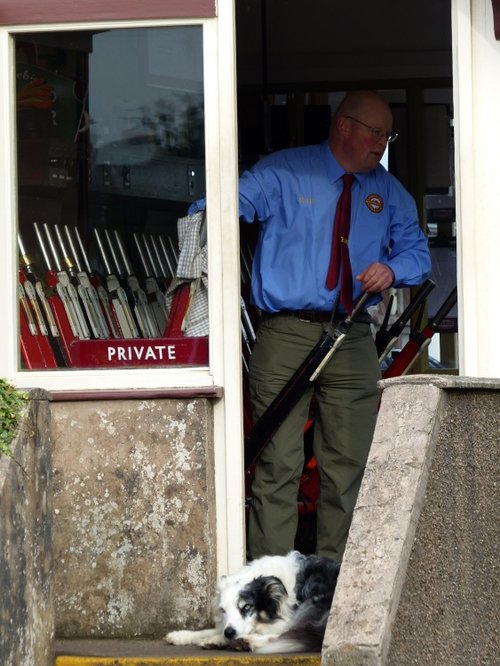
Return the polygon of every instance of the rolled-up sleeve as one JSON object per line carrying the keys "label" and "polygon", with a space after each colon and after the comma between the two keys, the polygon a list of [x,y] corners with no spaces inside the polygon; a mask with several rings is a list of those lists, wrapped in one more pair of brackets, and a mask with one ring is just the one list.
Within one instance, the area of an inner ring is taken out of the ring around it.
{"label": "rolled-up sleeve", "polygon": [[429,277],[432,268],[428,242],[427,238],[419,226],[417,209],[413,198],[397,182],[397,186],[393,183],[390,199],[391,214],[390,243],[390,251],[388,263],[395,276],[393,287],[411,286],[419,284]]}

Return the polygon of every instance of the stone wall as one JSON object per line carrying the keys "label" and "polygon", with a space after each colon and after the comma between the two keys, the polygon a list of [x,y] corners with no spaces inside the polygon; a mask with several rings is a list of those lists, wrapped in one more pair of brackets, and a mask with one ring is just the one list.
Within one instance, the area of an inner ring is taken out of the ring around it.
{"label": "stone wall", "polygon": [[11,446],[13,457],[0,456],[0,665],[5,666],[52,666],[52,646],[54,631],[52,534],[53,518],[50,485],[49,407],[47,394],[40,390],[33,390],[16,438]]}
{"label": "stone wall", "polygon": [[55,402],[51,403],[54,492],[54,534],[56,634],[60,638],[85,637],[160,637],[175,625],[209,622],[216,574],[212,404],[206,398],[187,399],[124,399],[97,401]]}
{"label": "stone wall", "polygon": [[[216,574],[212,403],[205,398],[83,401],[48,402],[46,393],[36,390],[13,446],[15,460],[0,457],[0,664],[51,665],[54,627],[59,638],[158,638],[175,625],[196,626],[209,622]],[[382,666],[451,664],[458,666],[495,663],[498,650],[497,556],[498,528],[497,452],[500,441],[500,381],[426,375],[386,380],[375,436],[354,517],[321,656],[323,666]]]}
{"label": "stone wall", "polygon": [[498,483],[500,432],[500,386],[498,391],[463,389],[446,391],[443,417],[436,443],[429,479],[408,567],[408,571],[395,620],[388,660],[388,666],[449,664],[463,666],[498,663],[500,651],[499,630],[500,625],[498,548],[500,541],[498,513],[499,501]]}
{"label": "stone wall", "polygon": [[374,439],[356,508],[327,629],[322,656],[322,665],[349,666],[452,665],[495,664],[499,650],[498,629],[500,622],[497,587],[498,573],[498,488],[497,477],[500,436],[500,381],[425,375],[386,380]]}

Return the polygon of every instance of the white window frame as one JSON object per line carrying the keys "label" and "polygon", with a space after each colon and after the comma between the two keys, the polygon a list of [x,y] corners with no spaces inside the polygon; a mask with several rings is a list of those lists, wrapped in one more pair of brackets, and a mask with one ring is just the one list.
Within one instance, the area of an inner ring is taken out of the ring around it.
{"label": "white window frame", "polygon": [[[219,0],[217,17],[208,19],[109,21],[35,25],[4,26],[0,28],[0,94],[3,101],[0,109],[0,269],[2,314],[0,324],[0,374],[21,388],[37,387],[53,391],[76,390],[81,391],[223,387],[224,397],[214,402],[214,423],[217,538],[217,557],[219,573],[224,573],[240,566],[245,559],[244,512],[244,481],[242,447],[242,416],[239,234],[237,200],[237,135],[234,7],[232,0]],[[38,371],[28,370],[19,371],[17,357],[19,350],[17,280],[17,186],[15,144],[15,75],[14,36],[27,32],[41,32],[182,26],[200,24],[203,28],[203,62],[204,76],[206,192],[209,205],[208,217],[209,305],[209,367],[188,367]]]}
{"label": "white window frame", "polygon": [[[177,367],[118,369],[67,369],[50,371],[18,370],[17,353],[19,346],[17,325],[16,276],[15,260],[17,253],[16,237],[17,191],[15,164],[15,102],[13,98],[14,84],[14,48],[12,36],[27,32],[72,31],[76,30],[163,27],[193,25],[201,25],[203,29],[205,125],[206,147],[207,194],[212,204],[219,208],[220,190],[218,186],[219,166],[218,71],[214,62],[217,51],[217,19],[203,20],[145,21],[29,26],[2,29],[1,37],[2,70],[1,74],[2,98],[10,101],[2,111],[0,171],[2,178],[1,206],[4,210],[0,234],[0,261],[2,277],[4,306],[7,310],[2,322],[4,344],[0,350],[0,366],[2,373],[21,387],[35,386],[53,390],[76,389],[80,390],[128,388],[143,388],[209,386],[217,383],[218,365],[217,351],[221,346],[221,323],[217,314],[223,310],[221,289],[210,288],[210,367],[194,368]],[[221,270],[219,252],[210,252],[211,287]],[[212,243],[218,243],[218,235],[212,213],[210,223],[209,253]]]}

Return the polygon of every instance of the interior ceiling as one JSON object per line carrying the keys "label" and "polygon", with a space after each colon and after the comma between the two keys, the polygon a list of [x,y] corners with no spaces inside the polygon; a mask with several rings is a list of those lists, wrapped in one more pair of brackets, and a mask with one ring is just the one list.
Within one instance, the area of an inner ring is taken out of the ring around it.
{"label": "interior ceiling", "polygon": [[451,77],[451,0],[435,0],[424,2],[412,0],[349,0],[348,2],[337,0],[236,0],[237,16],[238,78],[240,85],[259,84],[265,76],[269,87],[289,84],[320,83],[377,79],[382,80]]}

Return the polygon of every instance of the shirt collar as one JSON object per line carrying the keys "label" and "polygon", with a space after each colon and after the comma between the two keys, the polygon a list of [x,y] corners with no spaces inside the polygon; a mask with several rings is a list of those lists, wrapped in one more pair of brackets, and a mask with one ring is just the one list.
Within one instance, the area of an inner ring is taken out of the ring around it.
{"label": "shirt collar", "polygon": [[[328,140],[325,140],[322,145],[323,158],[324,160],[329,180],[333,183],[340,179],[343,175],[346,172],[333,155],[329,147]],[[369,174],[363,173],[355,173],[355,179],[361,184]]]}

